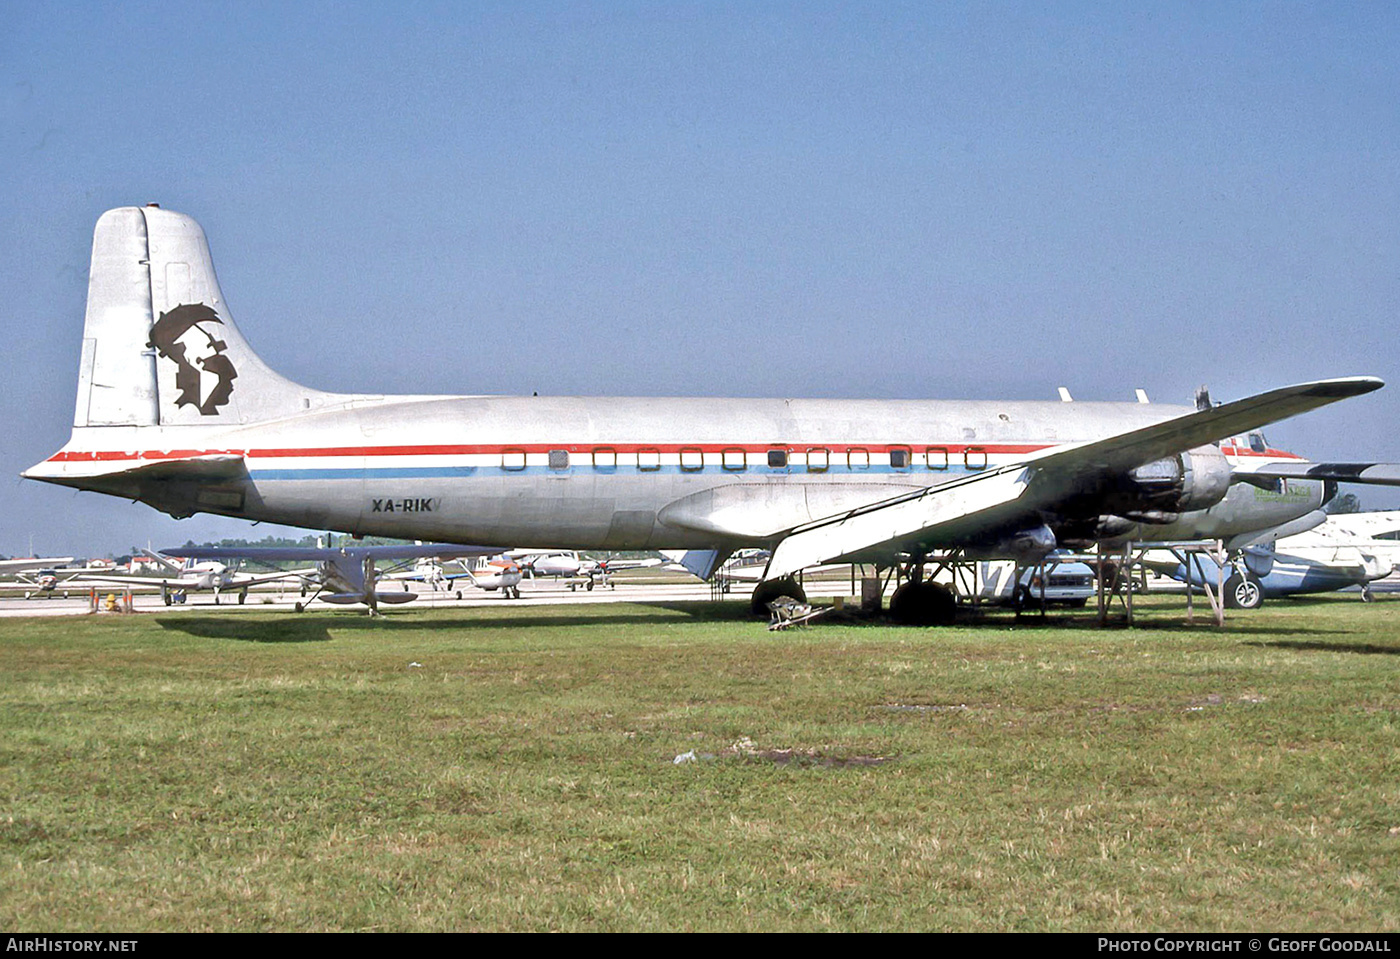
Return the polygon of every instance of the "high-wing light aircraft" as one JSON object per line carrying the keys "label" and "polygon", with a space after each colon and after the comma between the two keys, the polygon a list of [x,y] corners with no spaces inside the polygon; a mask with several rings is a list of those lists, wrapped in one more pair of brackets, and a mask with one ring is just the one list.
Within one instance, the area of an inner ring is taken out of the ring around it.
{"label": "high-wing light aircraft", "polygon": [[521,569],[529,574],[532,579],[544,576],[568,579],[571,591],[581,585],[590,590],[599,585],[612,586],[610,579],[612,573],[625,569],[647,568],[661,565],[661,561],[653,558],[643,559],[612,559],[596,560],[583,557],[575,550],[523,550],[513,550],[510,555],[519,562]]}
{"label": "high-wing light aircraft", "polygon": [[[519,583],[522,577],[521,566],[508,555],[493,558],[482,555],[471,557],[459,557],[444,563],[434,558],[420,559],[410,571],[382,573],[379,580],[404,581],[404,589],[408,590],[407,581],[423,582],[435,591],[451,591],[460,580],[465,579],[474,587],[490,592],[500,590],[506,599],[520,599]],[[462,599],[462,590],[456,589],[456,599]]]}
{"label": "high-wing light aircraft", "polygon": [[1400,511],[1324,515],[1311,514],[1292,524],[1239,542],[1222,576],[1220,567],[1208,557],[1200,557],[1189,564],[1161,549],[1147,552],[1146,565],[1173,578],[1199,587],[1203,582],[1213,585],[1224,580],[1224,601],[1233,608],[1256,608],[1267,598],[1340,590],[1352,586],[1361,586],[1363,599],[1371,599],[1370,584],[1391,574],[1400,562]]}
{"label": "high-wing light aircraft", "polygon": [[508,555],[491,558],[483,556],[474,562],[469,563],[465,558],[461,560],[466,570],[465,574],[474,586],[488,592],[500,591],[506,599],[519,599],[521,594],[519,587],[522,577],[522,570],[519,564]]}
{"label": "high-wing light aircraft", "polygon": [[177,600],[183,603],[185,595],[192,591],[212,591],[215,604],[221,603],[221,596],[226,593],[236,593],[238,604],[245,604],[249,588],[266,583],[299,578],[302,573],[281,571],[262,574],[241,573],[236,562],[232,564],[213,559],[200,562],[190,558],[181,563],[172,562],[170,556],[143,548],[140,552],[155,562],[162,572],[150,574],[116,574],[97,572],[85,573],[77,577],[84,582],[141,586],[159,586],[164,604],[170,605]]}
{"label": "high-wing light aircraft", "polygon": [[[380,546],[302,547],[177,547],[164,552],[190,559],[248,559],[266,562],[309,561],[316,563],[316,571],[307,577],[316,580],[317,590],[310,598],[341,605],[364,604],[375,614],[381,604],[404,604],[417,598],[413,592],[379,589],[382,573],[377,566],[378,561],[414,562],[427,558],[447,558],[478,555],[492,555],[502,552],[497,548],[483,548],[437,543],[407,546],[387,545]],[[306,605],[298,601],[295,607],[299,613]]]}
{"label": "high-wing light aircraft", "polygon": [[[271,371],[242,337],[220,290],[202,228],[187,216],[150,206],[112,209],[96,225],[73,435],[59,452],[23,473],[29,478],[136,499],[179,518],[201,512],[307,527],[404,538],[584,549],[684,549],[710,555],[706,572],[737,547],[773,549],[756,601],[799,589],[792,575],[815,564],[854,561],[907,567],[911,577],[892,600],[892,613],[909,622],[948,621],[954,609],[950,592],[921,578],[926,554],[958,549],[982,556],[1034,557],[1054,548],[1105,540],[1216,537],[1277,525],[1318,507],[1335,479],[1369,479],[1356,463],[1341,469],[1291,460],[1284,480],[1259,469],[1236,473],[1242,461],[1212,443],[1383,386],[1378,378],[1356,377],[1306,382],[1204,409],[1137,403],[660,398],[628,399],[344,395],[302,387]],[[1400,481],[1398,468],[1373,477],[1376,481]]]}
{"label": "high-wing light aircraft", "polygon": [[82,570],[69,570],[61,568],[74,561],[72,557],[49,557],[0,560],[0,575],[16,577],[13,584],[4,584],[23,591],[24,599],[28,600],[36,595],[46,599],[62,589],[65,599],[68,595],[67,586],[81,575]]}

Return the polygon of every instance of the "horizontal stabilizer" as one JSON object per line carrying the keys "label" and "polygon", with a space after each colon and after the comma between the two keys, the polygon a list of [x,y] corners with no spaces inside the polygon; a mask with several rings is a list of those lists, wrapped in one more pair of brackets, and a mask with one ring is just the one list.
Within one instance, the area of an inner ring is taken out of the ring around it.
{"label": "horizontal stabilizer", "polygon": [[62,484],[80,485],[83,480],[97,478],[109,485],[126,481],[140,480],[163,481],[180,480],[217,482],[245,478],[247,474],[242,454],[232,453],[207,454],[180,458],[174,457],[139,461],[139,465],[114,470],[111,460],[98,453],[88,454],[70,452],[47,460],[23,472],[24,477]]}
{"label": "horizontal stabilizer", "polygon": [[1335,481],[1374,485],[1400,486],[1400,464],[1388,463],[1329,463],[1279,462],[1269,464],[1250,471],[1250,475],[1278,479],[1292,478]]}

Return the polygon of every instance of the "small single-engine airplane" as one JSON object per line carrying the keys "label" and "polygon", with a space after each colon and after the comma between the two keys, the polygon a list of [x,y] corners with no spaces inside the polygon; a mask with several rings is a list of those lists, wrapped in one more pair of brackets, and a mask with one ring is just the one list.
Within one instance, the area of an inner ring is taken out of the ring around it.
{"label": "small single-engine airplane", "polygon": [[92,572],[80,574],[78,579],[88,583],[159,587],[162,599],[167,606],[175,602],[183,603],[190,591],[212,591],[215,604],[219,604],[224,593],[236,593],[238,604],[245,604],[249,588],[262,584],[300,578],[306,574],[296,571],[280,571],[257,575],[240,572],[238,561],[231,564],[214,559],[199,562],[191,558],[177,564],[168,555],[142,548],[141,553],[154,562],[162,572],[146,574],[119,574]]}
{"label": "small single-engine airplane", "polygon": [[[474,586],[488,592],[501,591],[504,598],[511,599],[519,599],[521,594],[519,587],[522,577],[522,568],[509,554],[495,557],[483,556],[472,562],[464,558],[458,560],[465,567],[465,574]],[[458,599],[462,598],[459,590]]]}
{"label": "small single-engine airplane", "polygon": [[598,586],[612,586],[610,575],[620,570],[656,567],[661,565],[663,561],[654,558],[640,559],[607,559],[597,560],[584,557],[576,550],[521,549],[512,551],[510,557],[518,561],[522,570],[532,579],[546,576],[567,579],[570,591],[582,586],[589,591]]}
{"label": "small single-engine airplane", "polygon": [[[379,579],[403,582],[404,591],[408,590],[407,582],[422,582],[434,591],[452,591],[459,580],[466,579],[471,586],[490,592],[500,590],[506,599],[520,599],[519,583],[522,577],[521,567],[508,555],[493,558],[483,555],[472,557],[458,557],[442,562],[435,558],[419,559],[411,570],[381,573]],[[456,599],[462,599],[462,589],[455,589]]]}
{"label": "small single-engine airplane", "polygon": [[929,554],[959,550],[970,558],[1033,559],[1054,549],[1103,542],[1213,538],[1278,526],[1321,506],[1339,480],[1400,484],[1400,465],[1312,464],[1281,451],[1221,444],[1266,424],[1381,388],[1381,380],[1363,376],[1305,382],[1218,405],[1198,401],[1196,408],[1135,403],[903,400],[388,396],[332,393],[303,387],[273,372],[241,336],[217,282],[204,232],[190,217],[150,206],[117,208],[100,217],[95,231],[73,432],[63,449],[24,472],[25,477],[141,501],[178,518],[201,512],[363,535],[590,550],[682,550],[705,577],[736,548],[759,547],[773,550],[753,604],[802,593],[794,574],[814,565],[851,561],[908,569],[909,579],[891,600],[891,613],[905,622],[949,622],[955,610],[953,593],[921,575]]}
{"label": "small single-engine airplane", "polygon": [[[379,582],[383,574],[376,565],[380,561],[414,562],[433,557],[441,559],[467,556],[500,554],[500,549],[435,543],[414,545],[315,547],[179,547],[163,551],[168,554],[191,559],[244,559],[265,562],[309,561],[317,564],[314,572],[293,574],[317,583],[316,592],[309,598],[340,605],[364,604],[374,615],[381,604],[402,604],[415,600],[416,594],[411,592],[379,589]],[[298,613],[305,609],[305,603],[297,602],[295,608]]]}
{"label": "small single-engine airplane", "polygon": [[51,557],[47,558],[36,558],[0,560],[0,575],[14,576],[14,584],[6,584],[22,591],[25,600],[36,597],[47,598],[60,591],[66,599],[70,591],[66,588],[82,574],[83,570],[62,568],[73,561],[73,557]]}
{"label": "small single-engine airplane", "polygon": [[1359,586],[1363,600],[1372,600],[1371,582],[1390,576],[1400,562],[1400,512],[1390,511],[1325,515],[1318,511],[1284,527],[1236,543],[1222,576],[1221,567],[1205,555],[1189,564],[1165,551],[1149,551],[1144,559],[1149,568],[1194,587],[1224,581],[1224,602],[1232,608],[1257,608],[1268,598],[1333,591]]}
{"label": "small single-engine airplane", "polygon": [[449,573],[440,561],[431,557],[417,560],[410,569],[379,574],[380,581],[394,581],[402,583],[404,591],[409,591],[408,582],[424,583],[431,591],[450,591],[456,578],[465,577],[465,573]]}

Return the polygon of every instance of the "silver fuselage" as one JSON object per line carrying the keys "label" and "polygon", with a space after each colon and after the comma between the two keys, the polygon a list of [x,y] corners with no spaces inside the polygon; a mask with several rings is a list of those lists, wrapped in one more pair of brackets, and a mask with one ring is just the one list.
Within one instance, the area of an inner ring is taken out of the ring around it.
{"label": "silver fuselage", "polygon": [[[136,498],[175,515],[206,512],[317,529],[451,542],[587,549],[704,548],[769,544],[785,530],[849,509],[1018,461],[1050,447],[1085,442],[1189,413],[1189,408],[1139,403],[522,397],[344,397],[317,410],[245,426],[87,427],[81,439],[27,473],[34,478]],[[1183,514],[1179,523],[1138,527],[1131,538],[1165,540],[1226,536],[1283,523],[1321,505],[1322,483],[1290,481],[1280,493],[1237,483],[1225,500],[1210,509]],[[218,482],[131,480],[125,470],[192,456],[241,455],[247,473]]]}

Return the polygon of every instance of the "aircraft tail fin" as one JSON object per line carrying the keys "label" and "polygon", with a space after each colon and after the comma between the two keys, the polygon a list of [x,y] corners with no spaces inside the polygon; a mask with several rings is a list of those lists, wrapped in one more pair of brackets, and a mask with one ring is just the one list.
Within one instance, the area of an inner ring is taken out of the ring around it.
{"label": "aircraft tail fin", "polygon": [[273,372],[252,350],[235,325],[217,281],[204,232],[193,218],[153,206],[112,209],[100,218],[95,229],[74,427],[230,425],[277,418],[323,405],[335,395],[303,388]]}

